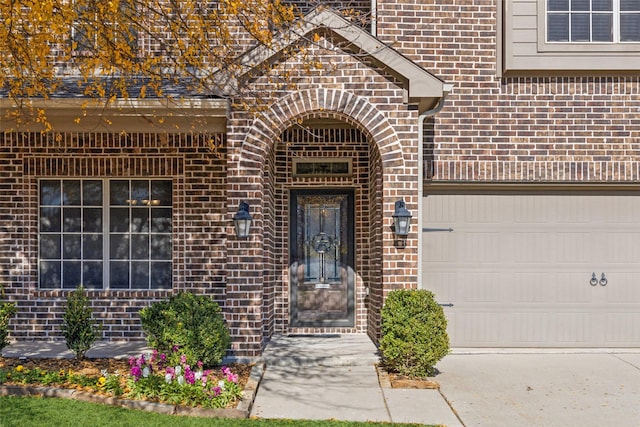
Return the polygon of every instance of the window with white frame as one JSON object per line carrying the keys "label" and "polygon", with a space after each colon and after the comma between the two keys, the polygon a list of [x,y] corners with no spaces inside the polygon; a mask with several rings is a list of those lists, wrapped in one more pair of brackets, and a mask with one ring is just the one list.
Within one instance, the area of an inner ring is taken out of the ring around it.
{"label": "window with white frame", "polygon": [[546,13],[547,43],[635,43],[640,42],[640,0],[546,0],[547,5]]}
{"label": "window with white frame", "polygon": [[73,289],[81,284],[88,289],[169,289],[172,285],[172,182],[168,180],[140,179],[44,179],[39,181],[39,286],[43,289]]}

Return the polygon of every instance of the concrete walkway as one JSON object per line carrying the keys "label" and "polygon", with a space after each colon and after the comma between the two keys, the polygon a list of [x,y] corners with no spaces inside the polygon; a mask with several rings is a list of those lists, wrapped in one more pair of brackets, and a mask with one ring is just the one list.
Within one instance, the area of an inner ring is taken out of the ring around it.
{"label": "concrete walkway", "polygon": [[318,419],[333,419],[351,421],[378,421],[446,425],[452,427],[462,425],[438,390],[396,389],[381,386],[374,366],[379,360],[376,348],[366,335],[328,335],[323,337],[299,336],[275,336],[267,346],[264,355],[267,367],[250,415],[261,418]]}

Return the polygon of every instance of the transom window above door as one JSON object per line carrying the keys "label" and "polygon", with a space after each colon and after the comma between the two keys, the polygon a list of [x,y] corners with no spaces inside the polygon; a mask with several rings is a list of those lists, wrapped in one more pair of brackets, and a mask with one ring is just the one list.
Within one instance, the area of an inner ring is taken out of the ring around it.
{"label": "transom window above door", "polygon": [[43,289],[73,289],[81,284],[87,289],[169,289],[172,285],[172,181],[149,179],[41,179],[39,184],[39,286]]}
{"label": "transom window above door", "polygon": [[635,43],[640,42],[640,0],[547,0],[546,16],[547,42],[552,43]]}

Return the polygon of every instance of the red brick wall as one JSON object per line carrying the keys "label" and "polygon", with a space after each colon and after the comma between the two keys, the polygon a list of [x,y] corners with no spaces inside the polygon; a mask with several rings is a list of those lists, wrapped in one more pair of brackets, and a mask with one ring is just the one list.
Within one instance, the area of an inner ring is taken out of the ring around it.
{"label": "red brick wall", "polygon": [[[150,134],[119,135],[95,133],[52,134],[1,133],[0,138],[2,170],[0,174],[0,283],[4,285],[6,298],[18,302],[18,313],[11,323],[11,336],[16,339],[63,339],[59,329],[68,291],[56,290],[39,290],[37,282],[38,232],[38,177],[160,177],[173,179],[174,218],[173,251],[174,291],[186,290],[212,296],[224,306],[225,302],[225,235],[227,226],[225,184],[226,180],[224,144],[215,151],[211,151],[207,137],[200,138],[190,135]],[[169,296],[170,291],[149,291],[97,290],[88,292],[97,318],[103,322],[105,340],[143,339],[137,311],[151,302]],[[223,143],[223,136],[212,135]]]}
{"label": "red brick wall", "polygon": [[378,36],[445,81],[454,85],[454,90],[442,112],[436,116],[433,130],[434,146],[426,148],[425,157],[433,155],[433,179],[437,181],[496,182],[634,182],[640,180],[640,77],[636,74],[628,76],[581,76],[569,77],[561,75],[518,77],[498,77],[497,12],[496,0],[450,0],[446,1],[378,0]]}

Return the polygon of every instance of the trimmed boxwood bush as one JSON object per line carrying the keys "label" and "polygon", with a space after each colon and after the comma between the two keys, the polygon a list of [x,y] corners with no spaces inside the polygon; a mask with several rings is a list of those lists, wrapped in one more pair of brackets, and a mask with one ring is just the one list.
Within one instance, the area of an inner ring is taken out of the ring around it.
{"label": "trimmed boxwood bush", "polygon": [[160,301],[142,309],[139,314],[142,322],[142,327],[147,336],[147,341],[150,347],[169,355],[186,356],[191,363],[198,361],[209,367],[219,365],[231,343],[230,334],[225,322],[221,309],[218,304],[209,297],[186,292],[182,292],[166,300]]}
{"label": "trimmed boxwood bush", "polygon": [[430,376],[435,373],[435,364],[449,352],[449,339],[446,331],[447,323],[442,307],[436,302],[432,292],[425,290],[394,290],[389,293],[386,300],[381,313],[381,336],[379,348],[382,356],[382,362],[387,370],[414,378]]}
{"label": "trimmed boxwood bush", "polygon": [[67,347],[75,353],[76,358],[83,358],[96,340],[100,337],[102,329],[100,325],[95,323],[89,298],[86,295],[82,285],[68,296],[66,309],[63,315],[62,332],[65,339]]}

